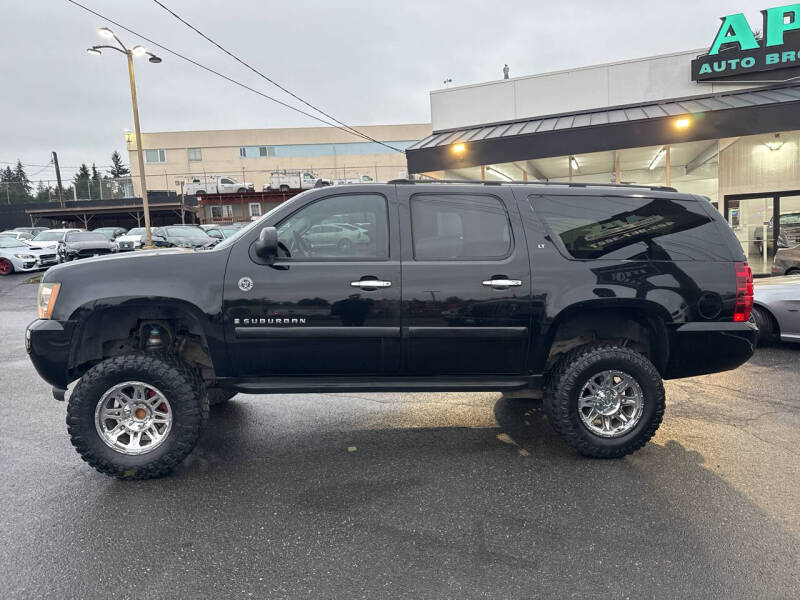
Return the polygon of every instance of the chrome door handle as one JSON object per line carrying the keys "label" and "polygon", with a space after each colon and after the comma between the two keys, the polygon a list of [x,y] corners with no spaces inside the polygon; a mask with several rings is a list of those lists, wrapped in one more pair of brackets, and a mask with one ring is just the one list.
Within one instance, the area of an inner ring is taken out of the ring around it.
{"label": "chrome door handle", "polygon": [[391,281],[377,280],[361,280],[349,282],[352,287],[367,288],[386,288],[391,287],[392,284]]}
{"label": "chrome door handle", "polygon": [[496,287],[517,287],[522,285],[522,280],[500,279],[493,279],[491,280],[486,280],[481,283],[485,286]]}

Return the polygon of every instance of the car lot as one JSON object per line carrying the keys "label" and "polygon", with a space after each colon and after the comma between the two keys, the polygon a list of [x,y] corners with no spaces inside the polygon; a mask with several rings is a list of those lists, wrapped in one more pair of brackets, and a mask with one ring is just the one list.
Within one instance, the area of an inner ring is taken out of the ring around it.
{"label": "car lot", "polygon": [[70,446],[64,422],[65,406],[53,400],[25,357],[23,328],[35,315],[35,285],[25,284],[30,274],[0,278],[0,364],[3,368],[0,408],[0,536],[0,588],[8,598],[294,597],[367,598],[694,597],[789,598],[800,590],[800,509],[797,483],[800,478],[800,352],[790,346],[766,347],[738,371],[667,383],[667,415],[654,440],[635,455],[616,461],[582,459],[555,436],[536,403],[508,400],[497,394],[343,394],[242,396],[215,410],[199,446],[171,478],[122,483],[105,477],[84,465]]}

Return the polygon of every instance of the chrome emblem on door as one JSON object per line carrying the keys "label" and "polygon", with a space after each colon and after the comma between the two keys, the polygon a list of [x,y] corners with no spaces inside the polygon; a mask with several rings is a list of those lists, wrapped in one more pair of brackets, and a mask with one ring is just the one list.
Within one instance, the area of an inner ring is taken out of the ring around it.
{"label": "chrome emblem on door", "polygon": [[242,277],[238,282],[238,286],[241,291],[247,292],[252,290],[254,285],[253,280],[249,277]]}

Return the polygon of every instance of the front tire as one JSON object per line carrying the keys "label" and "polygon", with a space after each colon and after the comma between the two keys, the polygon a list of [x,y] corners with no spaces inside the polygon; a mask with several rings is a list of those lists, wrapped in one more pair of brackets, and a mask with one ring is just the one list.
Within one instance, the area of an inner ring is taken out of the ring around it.
{"label": "front tire", "polygon": [[10,259],[0,257],[0,276],[9,275],[14,273],[14,268],[13,264]]}
{"label": "front tire", "polygon": [[758,306],[753,306],[751,313],[751,319],[758,328],[758,332],[756,340],[756,346],[761,346],[773,343],[777,340],[775,325],[772,315],[765,309]]}
{"label": "front tire", "polygon": [[208,415],[208,397],[200,379],[185,366],[161,355],[140,352],[106,359],[87,371],[77,384],[69,400],[67,412],[67,424],[72,443],[83,459],[99,472],[122,479],[149,479],[166,475],[182,462],[195,446]]}
{"label": "front tire", "polygon": [[544,407],[551,425],[564,440],[585,456],[601,458],[618,458],[635,452],[651,439],[661,422],[665,408],[665,394],[660,374],[647,358],[627,347],[599,344],[579,347],[573,350],[560,360],[550,377],[545,395]]}

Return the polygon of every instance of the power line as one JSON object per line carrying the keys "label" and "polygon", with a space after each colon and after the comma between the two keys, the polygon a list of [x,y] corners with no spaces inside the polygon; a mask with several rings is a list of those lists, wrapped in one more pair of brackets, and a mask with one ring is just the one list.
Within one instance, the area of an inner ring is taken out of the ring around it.
{"label": "power line", "polygon": [[235,60],[259,76],[307,106],[323,115],[355,134],[359,135],[393,150],[398,152],[402,152],[401,150],[367,135],[346,124],[319,108],[310,103],[261,72],[215,41],[191,24],[165,5],[159,0],[152,0],[159,6],[192,30]]}
{"label": "power line", "polygon": [[366,135],[348,130],[342,127],[266,94],[247,85],[223,74],[163,45],[95,11],[74,0],[66,0],[84,10],[118,27],[183,60],[264,98],[325,124],[343,131],[348,134],[355,135],[364,139],[371,139]]}

